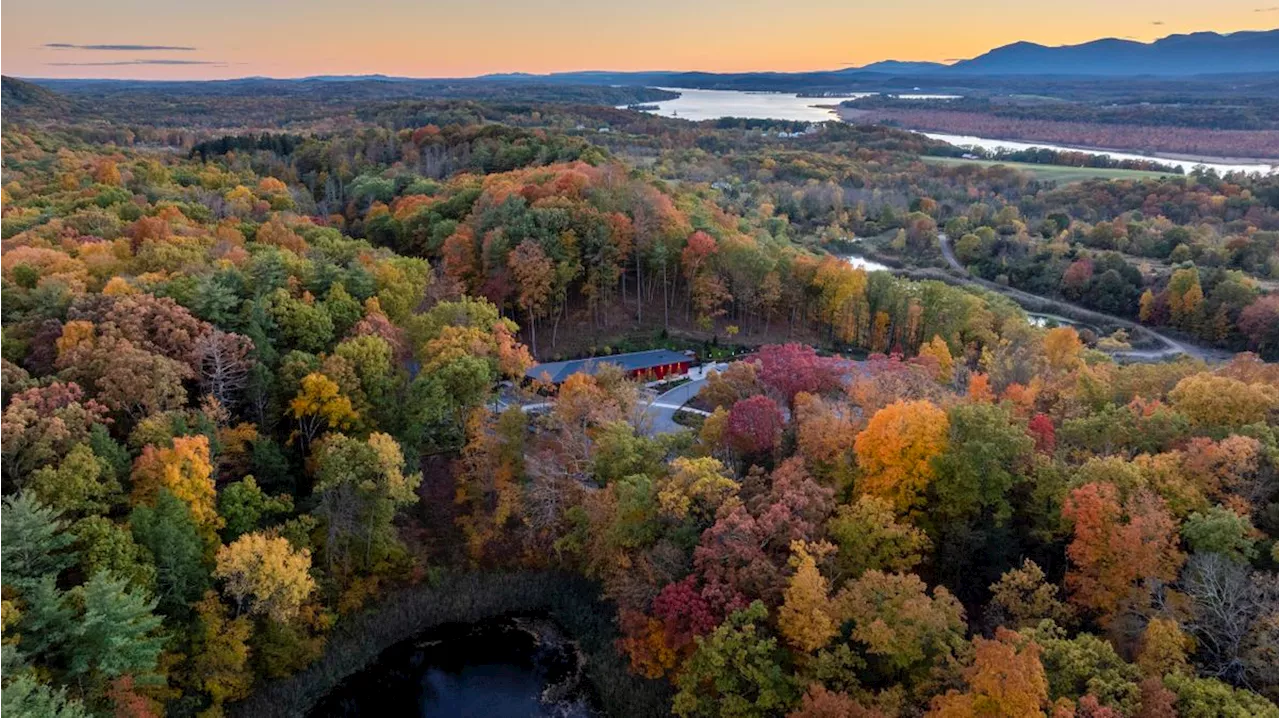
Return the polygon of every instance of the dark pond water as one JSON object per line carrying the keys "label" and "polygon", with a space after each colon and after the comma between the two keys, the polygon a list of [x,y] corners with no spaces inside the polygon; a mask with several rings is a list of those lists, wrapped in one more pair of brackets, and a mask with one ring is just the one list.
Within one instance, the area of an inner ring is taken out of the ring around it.
{"label": "dark pond water", "polygon": [[311,718],[362,716],[421,718],[485,718],[530,717],[587,718],[599,715],[591,688],[583,675],[576,645],[550,620],[539,617],[506,617],[473,624],[452,624],[436,628],[386,650],[373,665],[343,682],[310,713]]}

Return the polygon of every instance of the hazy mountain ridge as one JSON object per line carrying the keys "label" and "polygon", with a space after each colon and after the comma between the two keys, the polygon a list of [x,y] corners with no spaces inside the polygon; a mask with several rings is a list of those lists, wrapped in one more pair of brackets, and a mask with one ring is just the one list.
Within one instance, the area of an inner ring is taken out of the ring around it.
{"label": "hazy mountain ridge", "polygon": [[972,59],[960,61],[940,71],[947,73],[986,74],[1024,74],[1137,76],[1146,75],[1188,75],[1229,73],[1280,72],[1280,37],[1276,30],[1266,31],[1244,31],[1224,35],[1210,32],[1168,36],[1150,43],[1111,38],[1102,39],[1076,45],[1050,47],[1028,42],[1019,42],[997,48]]}

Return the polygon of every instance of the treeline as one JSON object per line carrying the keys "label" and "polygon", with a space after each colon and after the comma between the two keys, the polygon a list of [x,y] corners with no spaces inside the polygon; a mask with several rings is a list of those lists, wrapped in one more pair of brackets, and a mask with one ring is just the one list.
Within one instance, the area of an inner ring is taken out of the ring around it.
{"label": "treeline", "polygon": [[231,152],[266,151],[282,157],[289,155],[306,139],[302,135],[264,133],[260,135],[225,135],[217,139],[199,143],[190,149],[189,157],[199,156],[201,161],[207,161],[210,156],[220,156]]}
{"label": "treeline", "polygon": [[857,109],[936,110],[979,113],[1022,120],[1061,120],[1106,124],[1182,127],[1227,130],[1275,130],[1277,125],[1273,97],[1249,97],[1221,98],[1209,101],[1167,93],[1162,96],[1152,96],[1141,102],[1108,100],[1104,102],[1032,100],[1000,97],[970,96],[943,100],[902,98],[890,95],[876,95],[844,101],[843,105]]}
{"label": "treeline", "polygon": [[987,150],[974,146],[969,152],[981,158],[1000,161],[1025,162],[1039,164],[1081,167],[1127,169],[1159,172],[1180,175],[1184,173],[1182,167],[1165,164],[1157,160],[1115,159],[1111,156],[1078,151],[1056,150],[1044,148],[1034,148],[1023,150],[1011,150],[1007,149]]}
{"label": "treeline", "polygon": [[1107,124],[1064,119],[1023,118],[946,109],[886,109],[865,110],[859,121],[882,122],[909,129],[1030,142],[1043,142],[1069,146],[1107,148],[1142,153],[1176,153],[1211,158],[1258,158],[1269,159],[1277,157],[1277,132],[1273,129],[1242,130],[1208,127],[1175,127],[1155,125]]}

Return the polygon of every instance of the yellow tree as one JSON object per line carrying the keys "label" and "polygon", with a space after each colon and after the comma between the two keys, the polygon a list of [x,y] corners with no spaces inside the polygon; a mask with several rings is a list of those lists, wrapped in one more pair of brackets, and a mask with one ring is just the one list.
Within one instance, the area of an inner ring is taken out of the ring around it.
{"label": "yellow tree", "polygon": [[681,457],[672,461],[670,474],[659,481],[657,497],[662,513],[679,520],[685,519],[692,513],[696,518],[705,520],[714,517],[721,504],[737,492],[738,483],[726,476],[727,472],[721,461],[712,457],[689,458]]}
{"label": "yellow tree", "polygon": [[1141,636],[1136,663],[1145,676],[1160,678],[1169,673],[1189,674],[1190,668],[1187,657],[1194,644],[1192,640],[1183,632],[1175,620],[1166,618],[1155,618],[1150,621]]}
{"label": "yellow tree", "polygon": [[1051,368],[1056,371],[1068,371],[1077,367],[1080,363],[1084,345],[1080,340],[1077,331],[1072,327],[1066,326],[1052,329],[1047,332],[1044,339],[1044,349],[1046,358]]}
{"label": "yellow tree", "polygon": [[224,581],[224,591],[243,610],[255,615],[265,615],[278,622],[287,622],[297,615],[303,603],[315,589],[315,583],[309,573],[311,565],[310,553],[305,549],[295,551],[286,538],[251,532],[242,536],[231,544],[222,547],[217,551],[215,575]]}
{"label": "yellow tree", "polygon": [[855,449],[860,471],[860,491],[889,500],[900,515],[908,514],[916,508],[934,474],[933,459],[945,450],[949,428],[947,414],[929,401],[919,400],[908,402],[900,401],[885,407],[874,414],[866,427],[855,439]]}
{"label": "yellow tree", "polygon": [[218,514],[216,506],[216,493],[208,439],[201,435],[173,438],[172,448],[159,448],[153,445],[147,445],[133,466],[133,503],[152,505],[163,487],[189,505],[193,519],[206,535],[210,536],[223,526],[223,520]]}
{"label": "yellow tree", "polygon": [[1142,294],[1139,301],[1139,320],[1144,323],[1148,323],[1152,320],[1155,310],[1155,295],[1149,287]]}
{"label": "yellow tree", "polygon": [[791,561],[796,569],[784,592],[784,602],[778,613],[778,624],[783,635],[795,648],[806,653],[811,653],[823,647],[836,635],[838,626],[832,616],[828,582],[820,573],[810,548],[822,551],[831,550],[830,546],[811,547],[799,540],[791,544],[792,556]]}
{"label": "yellow tree", "polygon": [[1174,408],[1186,416],[1196,428],[1234,427],[1263,422],[1275,413],[1277,402],[1276,389],[1268,384],[1249,384],[1233,378],[1205,373],[1200,373],[1181,379],[1169,395]]}
{"label": "yellow tree", "polygon": [[192,636],[193,646],[191,661],[192,673],[199,687],[213,699],[210,715],[219,715],[224,702],[242,699],[248,695],[253,682],[253,672],[249,664],[249,649],[247,643],[252,633],[252,625],[247,617],[229,618],[226,608],[212,590],[195,606],[197,619]]}
{"label": "yellow tree", "polygon": [[300,384],[299,392],[290,403],[291,413],[298,422],[299,432],[303,440],[303,450],[324,428],[344,429],[350,426],[357,418],[350,399],[342,395],[336,382],[319,372],[314,372],[304,377]]}
{"label": "yellow tree", "polygon": [[954,361],[946,341],[936,334],[931,341],[920,346],[919,355],[923,357],[931,357],[937,360],[938,365],[937,380],[942,383],[949,383],[954,375]]}

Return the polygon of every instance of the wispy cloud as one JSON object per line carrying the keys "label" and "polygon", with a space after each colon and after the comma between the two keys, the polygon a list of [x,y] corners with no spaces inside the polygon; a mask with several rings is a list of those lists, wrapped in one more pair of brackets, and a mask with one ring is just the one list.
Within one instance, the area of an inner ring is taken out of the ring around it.
{"label": "wispy cloud", "polygon": [[56,62],[44,63],[48,66],[79,67],[137,66],[148,65],[202,65],[225,66],[227,62],[219,61],[187,60],[172,59],[137,59],[125,61],[79,62]]}
{"label": "wispy cloud", "polygon": [[1151,22],[1151,24],[1155,26],[1161,26],[1165,24],[1165,22],[1161,20],[1156,20]]}
{"label": "wispy cloud", "polygon": [[1273,6],[1271,7],[1257,8],[1252,11],[1258,13],[1271,13],[1275,12],[1280,11],[1280,6]]}
{"label": "wispy cloud", "polygon": [[187,46],[149,45],[127,44],[84,44],[62,43],[47,43],[42,47],[53,49],[71,49],[97,51],[193,51],[198,48]]}

